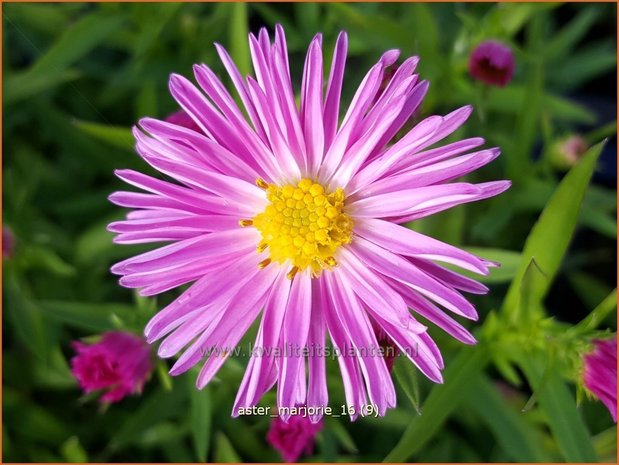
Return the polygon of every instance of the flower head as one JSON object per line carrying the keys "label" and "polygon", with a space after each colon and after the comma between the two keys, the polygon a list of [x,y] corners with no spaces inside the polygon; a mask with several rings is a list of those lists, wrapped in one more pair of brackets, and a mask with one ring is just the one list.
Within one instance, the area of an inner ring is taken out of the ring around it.
{"label": "flower head", "polygon": [[308,417],[296,415],[292,415],[286,422],[279,418],[274,418],[271,423],[267,436],[267,440],[281,455],[284,461],[289,462],[296,462],[304,454],[312,454],[316,434],[323,428],[322,420],[316,423],[312,423]]}
{"label": "flower head", "polygon": [[617,337],[606,340],[594,340],[594,350],[583,357],[584,367],[583,379],[585,388],[601,401],[608,409],[614,421],[617,422]]}
{"label": "flower head", "polygon": [[508,46],[500,42],[493,40],[488,40],[479,44],[472,52],[469,59],[469,72],[474,78],[487,84],[502,87],[508,84],[512,78],[515,66],[514,54]]}
{"label": "flower head", "polygon": [[100,401],[106,403],[111,403],[119,401],[129,394],[140,392],[153,367],[150,357],[150,349],[143,339],[130,333],[116,331],[104,333],[100,341],[93,344],[86,344],[76,341],[72,344],[77,353],[71,360],[71,369],[74,376],[83,390],[87,393],[101,390],[105,392]]}
{"label": "flower head", "polygon": [[199,127],[202,134],[171,123],[144,117],[134,131],[137,152],[154,168],[179,182],[175,184],[130,170],[116,171],[120,178],[147,193],[117,192],[109,197],[115,204],[133,209],[124,220],[108,225],[118,244],[171,242],[164,246],[123,261],[111,268],[125,287],[139,288],[142,295],[152,295],[193,282],[178,298],[153,317],[144,330],[149,343],[162,339],[158,352],[162,358],[182,353],[170,371],[175,376],[188,370],[210,354],[198,375],[197,386],[202,389],[214,376],[255,319],[261,318],[255,348],[280,348],[252,354],[232,411],[255,406],[264,393],[277,384],[277,402],[280,407],[325,407],[328,401],[324,349],[328,336],[338,357],[348,403],[356,413],[371,402],[381,415],[396,403],[394,386],[373,327],[377,326],[431,380],[442,383],[443,362],[438,348],[409,308],[464,343],[473,344],[476,339],[449,313],[475,320],[478,314],[461,292],[485,293],[488,288],[437,263],[442,261],[483,275],[495,264],[400,225],[459,205],[492,197],[509,188],[507,180],[477,184],[452,181],[496,159],[499,149],[479,149],[484,139],[472,138],[436,146],[464,123],[472,111],[468,105],[444,116],[428,116],[394,143],[393,138],[419,107],[429,86],[415,74],[416,56],[402,62],[381,92],[385,71],[399,58],[398,50],[387,51],[367,73],[341,119],[340,102],[347,49],[347,34],[339,34],[326,87],[323,82],[322,38],[319,33],[309,45],[301,86],[300,108],[295,102],[283,29],[277,25],[273,44],[264,29],[249,38],[255,77],[243,78],[224,48],[215,46],[244,106],[243,112],[213,71],[207,65],[195,65],[194,72],[198,87],[183,77],[172,74],[169,85],[173,97]]}

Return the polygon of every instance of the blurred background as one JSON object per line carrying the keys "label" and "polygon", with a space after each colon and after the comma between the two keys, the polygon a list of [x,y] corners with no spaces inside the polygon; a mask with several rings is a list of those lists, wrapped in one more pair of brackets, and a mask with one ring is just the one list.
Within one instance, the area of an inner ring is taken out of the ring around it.
{"label": "blurred background", "polygon": [[[167,91],[167,78],[172,71],[190,77],[193,63],[206,63],[229,84],[212,42],[227,47],[243,73],[250,73],[247,33],[279,23],[286,29],[294,85],[298,91],[306,46],[316,32],[322,32],[326,64],[339,30],[348,30],[350,43],[343,98],[346,105],[367,70],[387,48],[400,48],[403,57],[420,55],[419,75],[432,83],[417,120],[431,114],[445,114],[462,105],[472,103],[476,111],[455,137],[484,136],[488,146],[500,146],[503,154],[495,163],[467,177],[473,182],[511,178],[514,187],[499,198],[460,207],[412,224],[412,228],[504,263],[484,281],[491,288],[488,296],[473,296],[481,321],[470,325],[481,342],[474,348],[463,346],[434,328],[429,329],[446,358],[445,385],[435,387],[401,359],[395,364],[399,405],[383,418],[326,418],[307,461],[375,462],[380,461],[459,462],[616,461],[616,427],[604,406],[583,392],[581,354],[591,349],[590,340],[616,330],[616,5],[611,3],[404,4],[225,3],[93,4],[2,4],[3,30],[3,437],[3,462],[279,461],[281,456],[265,440],[271,419],[258,416],[233,419],[229,416],[246,359],[231,359],[204,392],[194,389],[195,370],[177,378],[168,377],[169,361],[158,360],[142,393],[103,407],[94,395],[83,395],[70,371],[71,340],[92,341],[105,331],[120,330],[141,334],[144,323],[179,292],[174,290],[156,298],[144,298],[120,286],[108,270],[114,262],[153,247],[113,245],[105,226],[125,214],[107,201],[108,194],[122,187],[112,170],[123,167],[150,172],[134,151],[130,127],[143,115],[164,118],[179,109]],[[501,89],[476,81],[468,72],[468,59],[475,46],[489,38],[510,46],[515,58],[514,79]],[[336,362],[328,361],[330,405],[344,405],[344,394]],[[273,406],[276,398],[270,392],[260,405]]]}

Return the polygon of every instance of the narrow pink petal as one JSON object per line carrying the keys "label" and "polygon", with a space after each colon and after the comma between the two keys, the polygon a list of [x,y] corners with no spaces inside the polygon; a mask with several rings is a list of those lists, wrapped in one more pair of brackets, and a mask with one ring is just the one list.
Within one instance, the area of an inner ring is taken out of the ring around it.
{"label": "narrow pink petal", "polygon": [[284,179],[288,181],[300,178],[301,174],[300,169],[290,148],[281,131],[282,126],[274,120],[273,107],[272,103],[268,101],[267,97],[260,88],[257,82],[248,76],[248,85],[250,94],[258,114],[266,130],[268,139],[270,143],[275,158],[280,165],[280,169],[281,177],[278,179]]}
{"label": "narrow pink petal", "polygon": [[191,184],[199,189],[188,189],[130,170],[116,170],[115,174],[121,179],[134,186],[196,207],[203,206],[208,209],[209,191],[224,198],[223,204],[229,208],[221,213],[236,214],[242,218],[254,216],[266,206],[266,197],[264,191],[253,185],[239,179],[204,170],[200,170],[189,165],[183,165],[165,160],[152,158],[150,162],[163,172]]}
{"label": "narrow pink petal", "polygon": [[[324,317],[323,313],[327,307],[321,287],[323,285],[321,279],[312,279],[312,309],[310,326],[307,346],[312,350],[321,349],[323,354],[315,353],[308,357],[309,379],[308,383],[307,406],[322,407],[328,405],[328,395],[326,373],[326,354],[323,353],[326,346],[326,330]],[[313,415],[309,417],[314,423],[320,420],[323,415]]]}
{"label": "narrow pink petal", "polygon": [[226,50],[220,45],[220,44],[214,43],[215,47],[222,62],[232,81],[256,131],[263,140],[266,140],[264,129],[262,127],[250,99],[248,91],[243,79],[238,69]]}
{"label": "narrow pink petal", "polygon": [[382,56],[380,61],[370,69],[364,78],[352,100],[341,124],[340,129],[325,156],[323,164],[319,176],[319,180],[329,179],[339,166],[346,150],[348,148],[351,136],[356,127],[363,116],[372,103],[374,98],[380,87],[382,80],[384,69],[391,64],[397,57],[397,51],[388,51]]}
{"label": "narrow pink petal", "polygon": [[263,258],[251,251],[237,259],[229,260],[219,268],[207,273],[196,282],[171,303],[157,313],[148,323],[145,328],[144,333],[148,342],[152,342],[160,338],[176,327],[188,314],[207,305],[223,293],[229,292],[239,280],[239,275],[250,276],[252,272],[257,269],[257,263]]}
{"label": "narrow pink petal", "polygon": [[437,383],[443,383],[441,371],[442,360],[436,358],[436,354],[432,347],[428,346],[426,338],[419,334],[409,331],[404,328],[396,326],[379,318],[377,322],[380,327],[407,357],[431,380]]}
{"label": "narrow pink petal", "polygon": [[449,316],[441,309],[429,301],[411,288],[395,280],[390,280],[389,284],[401,294],[407,304],[412,310],[440,328],[456,339],[465,344],[475,344],[477,339],[465,328],[459,323]]}
{"label": "narrow pink petal", "polygon": [[[412,264],[446,285],[459,290],[474,294],[486,294],[489,290],[485,285],[446,268],[428,260],[417,258],[409,258]],[[488,266],[490,266],[488,261],[481,259]]]}
{"label": "narrow pink petal", "polygon": [[136,219],[124,221],[119,221],[110,223],[107,228],[109,232],[122,233],[146,232],[169,228],[173,230],[178,229],[186,229],[190,231],[211,232],[235,229],[239,227],[238,218],[230,216],[220,215],[187,215],[187,216],[172,218],[158,218]]}
{"label": "narrow pink petal", "polygon": [[301,107],[301,112],[305,137],[307,153],[307,175],[314,178],[322,162],[324,147],[323,104],[322,98],[323,86],[323,71],[321,41],[321,36],[317,35],[311,43],[308,49],[304,70],[302,84]]}
{"label": "narrow pink petal", "polygon": [[330,287],[334,291],[334,296],[337,307],[337,312],[342,325],[358,354],[359,364],[365,379],[367,390],[371,403],[378,408],[379,415],[384,416],[387,408],[395,406],[396,400],[395,390],[388,370],[384,360],[380,355],[379,348],[374,332],[365,312],[348,282],[344,280],[342,274],[334,274],[324,277],[331,282]]}
{"label": "narrow pink petal", "polygon": [[353,407],[353,412],[349,415],[353,422],[358,416],[363,406],[367,404],[367,400],[366,391],[360,371],[358,362],[355,357],[351,356],[347,349],[350,345],[350,341],[344,332],[339,321],[336,316],[337,312],[337,305],[333,300],[334,292],[328,282],[324,281],[321,286],[323,295],[323,301],[329,305],[325,308],[324,317],[334,349],[339,355],[337,358],[343,382],[346,401],[347,405]]}
{"label": "narrow pink petal", "polygon": [[312,289],[311,276],[306,272],[296,274],[293,281],[282,329],[282,340],[286,345],[283,349],[288,352],[283,355],[277,393],[277,406],[282,407],[293,407],[299,404],[304,404],[306,400],[305,369],[305,358],[301,349],[306,346],[311,318]]}
{"label": "narrow pink petal", "polygon": [[371,152],[373,151],[384,132],[391,124],[400,112],[405,100],[396,97],[403,93],[407,85],[406,81],[399,90],[400,94],[395,94],[393,104],[385,107],[383,112],[370,129],[347,150],[341,165],[334,174],[332,180],[332,184],[339,186],[346,187],[351,179],[357,172]]}
{"label": "narrow pink petal", "polygon": [[[216,142],[194,131],[151,118],[142,118],[139,122],[140,126],[158,140],[177,147],[182,146],[184,156],[181,161],[199,166],[205,165],[224,174],[234,176],[252,182],[259,177],[266,177],[266,173],[258,165],[254,159],[245,159],[234,154]],[[145,145],[149,141],[145,138],[141,140]],[[160,157],[167,154],[159,152]]]}
{"label": "narrow pink petal", "polygon": [[[405,259],[361,238],[357,238],[351,248],[358,257],[371,268],[377,272],[407,285],[457,314],[470,319],[478,319],[474,306],[455,290],[446,286],[417,268]],[[381,315],[387,321],[392,321]]]}
{"label": "narrow pink petal", "polygon": [[355,198],[366,197],[395,191],[427,186],[446,182],[465,175],[478,169],[494,160],[500,153],[500,149],[491,149],[470,154],[447,160],[430,165],[401,172],[398,174],[382,178],[368,185],[361,189],[355,194]]}
{"label": "narrow pink petal", "polygon": [[286,272],[282,269],[275,281],[266,304],[255,346],[256,353],[252,355],[236,397],[233,409],[233,416],[237,416],[239,407],[248,407],[256,405],[264,393],[271,388],[276,379],[276,359],[273,352],[279,348],[282,327],[291,287],[291,282],[286,276]]}
{"label": "narrow pink petal", "polygon": [[394,253],[429,260],[437,260],[456,265],[467,270],[486,275],[488,274],[487,264],[481,259],[470,253],[402,226],[386,221],[368,218],[355,224],[355,233],[364,238]]}
{"label": "narrow pink petal", "polygon": [[329,149],[334,138],[337,130],[339,116],[340,100],[346,60],[348,41],[346,32],[341,31],[338,36],[335,47],[329,76],[323,113],[324,117],[325,140],[324,145],[326,149]]}
{"label": "narrow pink petal", "polygon": [[[410,213],[393,219],[396,223],[403,223],[422,218],[445,210],[461,204],[482,200],[498,195],[510,188],[512,181],[496,181],[492,182],[484,183],[474,185],[480,191],[475,194],[469,195],[444,197],[438,200],[434,205],[428,204],[424,205],[423,208],[416,208]],[[491,266],[497,266],[496,264]]]}
{"label": "narrow pink petal", "polygon": [[114,274],[124,274],[132,272],[146,272],[178,266],[185,264],[189,261],[200,259],[206,260],[215,256],[232,252],[236,249],[241,249],[258,245],[260,234],[252,228],[240,228],[236,230],[224,231],[211,233],[195,238],[189,239],[165,246],[140,254],[118,263],[110,269]]}
{"label": "narrow pink petal", "polygon": [[345,274],[347,281],[351,283],[355,293],[367,306],[372,313],[379,315],[384,319],[391,322],[396,325],[404,326],[413,325],[412,329],[416,331],[421,332],[425,330],[424,326],[420,324],[413,324],[408,308],[400,295],[392,290],[384,281],[380,276],[371,270],[352,252],[343,247],[340,251],[341,266],[340,267],[341,273]]}
{"label": "narrow pink petal", "polygon": [[465,183],[452,183],[444,185],[437,185],[391,192],[380,194],[354,201],[348,207],[349,212],[356,217],[367,218],[384,218],[405,217],[437,207],[449,208],[456,205],[477,200],[483,195],[482,189],[477,185]]}
{"label": "narrow pink petal", "polygon": [[247,159],[255,158],[266,172],[270,180],[278,179],[280,172],[273,158],[268,156],[264,151],[254,144],[251,135],[232,125],[216,110],[191,82],[179,75],[171,75],[169,84],[170,92],[181,106],[200,126],[210,137],[232,152],[242,156]]}
{"label": "narrow pink petal", "polygon": [[401,158],[387,173],[387,175],[395,174],[413,169],[424,167],[461,154],[467,151],[480,146],[486,142],[481,138],[469,138],[432,149],[419,152],[409,157]]}
{"label": "narrow pink petal", "polygon": [[[259,272],[249,285],[245,287],[246,292],[239,292],[230,302],[224,316],[211,335],[202,342],[202,347],[218,348],[232,351],[238,342],[248,329],[260,312],[278,271],[276,267],[268,267]],[[197,379],[196,385],[200,390],[212,379],[221,367],[231,352],[225,354],[211,355],[202,368]]]}
{"label": "narrow pink petal", "polygon": [[414,127],[410,132],[379,156],[374,159],[361,169],[350,184],[348,190],[351,194],[360,188],[369,184],[383,176],[385,173],[401,159],[414,153],[428,141],[441,125],[442,118],[437,116],[432,116],[427,118]]}

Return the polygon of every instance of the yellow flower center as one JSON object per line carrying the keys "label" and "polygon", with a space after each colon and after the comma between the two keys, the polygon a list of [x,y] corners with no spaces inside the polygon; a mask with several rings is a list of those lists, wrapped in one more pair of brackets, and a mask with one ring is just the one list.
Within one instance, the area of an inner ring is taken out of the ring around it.
{"label": "yellow flower center", "polygon": [[345,196],[341,187],[328,194],[323,186],[308,179],[302,179],[295,185],[276,186],[258,179],[257,184],[266,190],[270,203],[263,212],[258,214],[251,220],[241,220],[241,226],[253,225],[263,235],[257,251],[263,252],[268,246],[270,258],[261,263],[261,268],[273,261],[283,264],[289,259],[293,267],[288,276],[292,279],[297,271],[310,268],[313,276],[318,277],[322,270],[331,268],[337,265],[334,255],[339,247],[351,242],[353,222],[344,211]]}

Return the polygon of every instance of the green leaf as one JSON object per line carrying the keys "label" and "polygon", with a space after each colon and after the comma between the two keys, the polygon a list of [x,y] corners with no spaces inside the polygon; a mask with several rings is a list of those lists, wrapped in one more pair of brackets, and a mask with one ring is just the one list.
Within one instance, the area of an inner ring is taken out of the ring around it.
{"label": "green leaf", "polygon": [[208,387],[202,390],[199,390],[189,382],[191,405],[191,421],[192,439],[197,460],[201,462],[206,462],[208,453],[210,438],[212,409],[210,391]]}
{"label": "green leaf", "polygon": [[488,360],[488,348],[482,343],[474,347],[463,349],[459,355],[452,361],[444,373],[444,384],[437,385],[433,388],[423,406],[423,414],[413,419],[397,444],[382,462],[404,462],[422,449],[427,442],[433,438],[450,415],[456,410],[460,403],[470,392],[476,378],[480,376]]}
{"label": "green leaf", "polygon": [[82,446],[77,436],[72,436],[64,442],[61,447],[61,453],[65,460],[70,463],[85,463],[89,461],[87,453]]}
{"label": "green leaf", "polygon": [[531,298],[538,302],[542,301],[559,269],[562,259],[566,252],[577,222],[580,208],[587,187],[594,170],[603,145],[602,143],[593,147],[586,153],[578,164],[571,169],[561,182],[548,202],[539,219],[532,229],[526,241],[522,255],[523,261],[516,277],[512,282],[503,304],[503,311],[516,313],[522,281],[532,257],[547,278],[536,280],[531,291]]}
{"label": "green leaf", "polygon": [[247,10],[248,6],[245,2],[236,2],[229,5],[230,9],[229,40],[229,48],[231,57],[236,64],[241,74],[245,75],[249,73],[251,69],[251,63],[250,52],[248,42],[248,14]]}
{"label": "green leaf", "polygon": [[617,289],[615,288],[589,315],[576,325],[567,331],[573,332],[587,332],[596,329],[606,318],[609,315],[617,308]]}
{"label": "green leaf", "polygon": [[340,420],[336,419],[330,422],[327,418],[329,428],[337,440],[338,443],[347,451],[353,453],[358,453],[358,449],[353,439],[350,434],[344,426]]}
{"label": "green leaf", "polygon": [[120,425],[111,439],[108,447],[113,452],[134,442],[139,438],[141,434],[151,426],[172,417],[187,408],[186,403],[186,395],[180,392],[185,388],[184,383],[175,383],[175,390],[171,392],[159,389],[148,397],[142,399],[139,408],[128,417],[127,421]]}
{"label": "green leaf", "polygon": [[575,399],[557,373],[553,365],[548,365],[544,360],[544,356],[540,354],[527,354],[520,359],[520,365],[524,371],[527,378],[534,389],[540,407],[546,414],[547,422],[564,458],[568,462],[594,462],[598,461],[590,436],[579,412],[576,407]]}
{"label": "green leaf", "polygon": [[474,385],[466,399],[468,405],[478,416],[484,420],[493,432],[498,443],[514,462],[543,462],[549,460],[544,454],[540,445],[532,433],[531,426],[526,423],[521,413],[516,413],[501,395],[495,386],[484,376],[480,376],[474,383]]}
{"label": "green leaf", "polygon": [[36,306],[27,292],[17,280],[16,276],[10,275],[4,284],[3,307],[12,324],[15,334],[21,341],[24,346],[42,360],[46,360],[48,354],[47,347],[50,339],[47,330],[47,325],[43,316],[38,312]]}
{"label": "green leaf", "polygon": [[110,145],[133,152],[135,141],[130,128],[109,125],[83,121],[75,120],[74,123],[76,127],[95,139]]}
{"label": "green leaf", "polygon": [[40,301],[35,304],[39,311],[43,312],[45,316],[62,322],[70,326],[94,332],[95,333],[113,329],[115,328],[112,317],[119,314],[130,315],[136,311],[133,306],[121,303],[98,303],[67,301]]}
{"label": "green leaf", "polygon": [[522,255],[518,252],[502,249],[478,247],[464,247],[467,251],[485,259],[500,263],[500,267],[491,268],[489,276],[482,276],[471,274],[470,275],[480,282],[489,283],[509,282],[515,277],[522,261]]}
{"label": "green leaf", "polygon": [[420,406],[421,402],[419,390],[418,370],[408,359],[401,357],[397,357],[393,366],[393,372],[398,382],[408,397],[416,411],[421,416],[421,410]]}
{"label": "green leaf", "polygon": [[228,439],[223,433],[220,432],[215,435],[214,458],[213,462],[220,463],[240,463],[243,461],[241,459],[234,449],[232,445]]}
{"label": "green leaf", "polygon": [[81,19],[69,27],[51,47],[40,57],[30,69],[18,76],[11,77],[7,84],[7,92],[4,99],[5,104],[12,103],[48,89],[67,79],[74,78],[75,74],[68,74],[67,69],[101,43],[113,32],[122,26],[124,19],[120,16],[110,16],[100,13],[93,13]]}
{"label": "green leaf", "polygon": [[547,60],[551,60],[565,57],[584,36],[594,23],[599,15],[599,10],[596,8],[587,8],[582,11],[560,31],[553,36],[546,47],[545,56]]}

